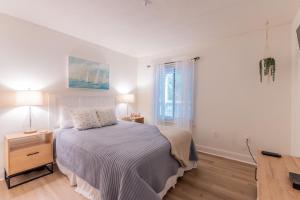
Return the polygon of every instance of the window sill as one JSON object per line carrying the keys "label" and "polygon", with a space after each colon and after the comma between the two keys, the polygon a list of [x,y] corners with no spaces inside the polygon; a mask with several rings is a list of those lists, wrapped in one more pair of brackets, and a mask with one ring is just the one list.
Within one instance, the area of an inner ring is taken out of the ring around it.
{"label": "window sill", "polygon": [[169,126],[173,126],[177,124],[173,121],[167,120],[165,121],[161,121],[160,120],[159,125]]}

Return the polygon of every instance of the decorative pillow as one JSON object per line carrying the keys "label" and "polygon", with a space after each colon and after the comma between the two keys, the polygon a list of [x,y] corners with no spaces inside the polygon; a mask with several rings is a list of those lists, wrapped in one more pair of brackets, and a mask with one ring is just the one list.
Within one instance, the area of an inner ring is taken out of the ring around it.
{"label": "decorative pillow", "polygon": [[88,129],[101,127],[101,124],[99,123],[95,109],[79,109],[71,112],[72,120],[73,120],[74,128],[78,129],[79,130],[84,130]]}
{"label": "decorative pillow", "polygon": [[70,112],[75,108],[65,107],[61,107],[59,108],[59,112],[60,120],[59,118],[60,128],[68,129],[66,128],[72,128],[74,127],[71,115]]}
{"label": "decorative pillow", "polygon": [[98,121],[100,122],[101,126],[107,126],[117,124],[117,119],[116,117],[114,108],[96,108],[97,118],[98,116]]}

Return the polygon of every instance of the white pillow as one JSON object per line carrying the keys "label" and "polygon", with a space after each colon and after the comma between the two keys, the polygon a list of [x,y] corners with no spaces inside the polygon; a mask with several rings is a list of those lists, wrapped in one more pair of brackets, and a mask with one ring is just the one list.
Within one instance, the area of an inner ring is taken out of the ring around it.
{"label": "white pillow", "polygon": [[98,121],[100,122],[101,126],[106,126],[113,125],[117,123],[117,117],[116,117],[114,108],[96,108],[97,118],[98,116]]}
{"label": "white pillow", "polygon": [[70,112],[74,109],[76,108],[67,107],[63,107],[63,106],[59,108],[59,122],[60,128],[65,128],[63,129],[72,128],[74,127],[72,119]]}
{"label": "white pillow", "polygon": [[73,121],[74,127],[75,128],[79,130],[84,130],[93,128],[97,128],[101,127],[101,125],[98,120],[97,116],[96,111],[95,109],[78,109],[76,110],[72,110],[71,112],[71,116]]}

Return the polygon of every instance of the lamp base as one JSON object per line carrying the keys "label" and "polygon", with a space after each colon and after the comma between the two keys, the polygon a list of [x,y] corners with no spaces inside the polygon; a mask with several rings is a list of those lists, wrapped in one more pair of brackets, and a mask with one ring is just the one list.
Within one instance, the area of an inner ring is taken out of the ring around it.
{"label": "lamp base", "polygon": [[29,130],[25,130],[24,133],[25,134],[29,134],[36,133],[38,131],[35,129],[27,129]]}

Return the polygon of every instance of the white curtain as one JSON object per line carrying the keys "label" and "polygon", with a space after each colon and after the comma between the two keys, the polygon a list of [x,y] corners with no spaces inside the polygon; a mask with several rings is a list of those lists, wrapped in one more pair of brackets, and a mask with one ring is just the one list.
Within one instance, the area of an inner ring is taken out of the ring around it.
{"label": "white curtain", "polygon": [[194,112],[193,114],[194,106],[194,79],[195,61],[193,60],[185,60],[187,61],[176,62],[175,71],[175,106],[174,119],[176,126],[187,130],[192,130]]}
{"label": "white curtain", "polygon": [[155,66],[155,78],[154,97],[154,120],[156,124],[160,124],[164,122],[166,120],[165,117],[162,113],[165,113],[165,82],[164,78],[166,74],[166,69],[164,64],[158,64],[160,65]]}
{"label": "white curtain", "polygon": [[174,93],[173,116],[172,120],[171,120],[165,116],[166,103],[165,92],[166,86],[165,88],[166,80],[165,82],[166,73],[170,70],[168,65],[163,64],[157,65],[155,69],[155,87],[154,96],[155,100],[154,107],[154,117],[156,124],[166,124],[173,125],[186,130],[192,130],[194,112],[193,114],[194,106],[194,82],[195,60],[186,60],[184,61],[175,62],[172,67],[174,68],[175,76],[174,84],[175,86]]}

